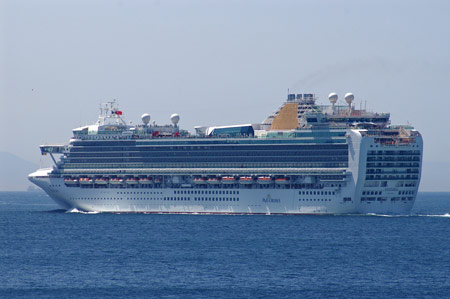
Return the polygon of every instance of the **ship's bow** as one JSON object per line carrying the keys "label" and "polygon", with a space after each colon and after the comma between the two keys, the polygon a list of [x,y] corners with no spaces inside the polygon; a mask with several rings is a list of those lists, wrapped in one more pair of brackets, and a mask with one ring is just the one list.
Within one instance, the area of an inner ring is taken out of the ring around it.
{"label": "ship's bow", "polygon": [[68,210],[72,208],[70,204],[64,199],[57,188],[53,187],[50,178],[50,173],[52,170],[52,168],[44,168],[36,171],[28,175],[28,179],[34,184],[42,189],[58,204],[63,208]]}

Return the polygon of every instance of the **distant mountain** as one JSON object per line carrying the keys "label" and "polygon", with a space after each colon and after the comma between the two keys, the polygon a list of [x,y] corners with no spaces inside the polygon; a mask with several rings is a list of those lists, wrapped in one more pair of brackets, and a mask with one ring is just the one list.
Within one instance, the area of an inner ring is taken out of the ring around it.
{"label": "distant mountain", "polygon": [[33,183],[29,182],[27,176],[39,168],[39,165],[29,162],[18,157],[10,153],[0,151],[0,191],[26,191]]}

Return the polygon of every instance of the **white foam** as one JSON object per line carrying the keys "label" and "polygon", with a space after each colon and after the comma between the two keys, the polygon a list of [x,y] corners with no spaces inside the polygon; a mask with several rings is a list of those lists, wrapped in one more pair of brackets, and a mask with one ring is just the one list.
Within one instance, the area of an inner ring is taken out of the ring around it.
{"label": "white foam", "polygon": [[416,216],[427,217],[440,217],[449,218],[450,216],[450,214],[448,213],[444,213],[446,214],[438,215],[418,215]]}
{"label": "white foam", "polygon": [[74,213],[89,214],[97,214],[100,212],[95,211],[89,212],[85,211],[81,211],[76,208],[72,208],[74,209],[68,210],[67,209],[66,213]]}
{"label": "white foam", "polygon": [[368,216],[387,217],[437,217],[450,218],[450,213],[440,214],[398,214],[384,214],[370,213],[364,214]]}
{"label": "white foam", "polygon": [[365,214],[369,216],[386,217],[391,217],[389,218],[396,217],[404,217],[413,216],[411,215],[407,215],[391,214],[382,214],[370,213]]}

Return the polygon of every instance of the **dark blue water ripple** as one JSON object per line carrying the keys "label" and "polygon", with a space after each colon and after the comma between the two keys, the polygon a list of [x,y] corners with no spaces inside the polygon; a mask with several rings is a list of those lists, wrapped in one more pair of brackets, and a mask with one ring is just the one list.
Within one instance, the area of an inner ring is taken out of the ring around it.
{"label": "dark blue water ripple", "polygon": [[0,193],[0,298],[38,297],[43,298],[115,297],[212,298],[287,298],[318,297],[341,298],[448,298],[450,294],[450,250],[449,233],[450,193],[421,193],[411,216],[395,216],[382,215],[366,216],[255,216],[108,214],[87,215],[78,213],[68,214],[59,209],[43,193]]}

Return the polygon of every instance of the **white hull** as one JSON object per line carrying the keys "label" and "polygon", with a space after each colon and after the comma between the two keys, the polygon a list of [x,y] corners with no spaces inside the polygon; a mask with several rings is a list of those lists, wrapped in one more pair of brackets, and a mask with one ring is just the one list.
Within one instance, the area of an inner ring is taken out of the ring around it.
{"label": "white hull", "polygon": [[303,194],[306,189],[289,189],[271,188],[255,189],[233,188],[217,188],[213,186],[202,188],[94,188],[67,187],[62,178],[50,178],[43,176],[30,175],[30,179],[44,190],[59,204],[67,210],[74,209],[96,212],[166,213],[217,214],[350,214],[363,213],[392,214],[408,214],[414,205],[414,200],[382,201],[361,202],[344,200],[345,196],[351,196],[349,187],[340,189],[333,193],[332,188],[321,190],[327,195],[309,195]]}

